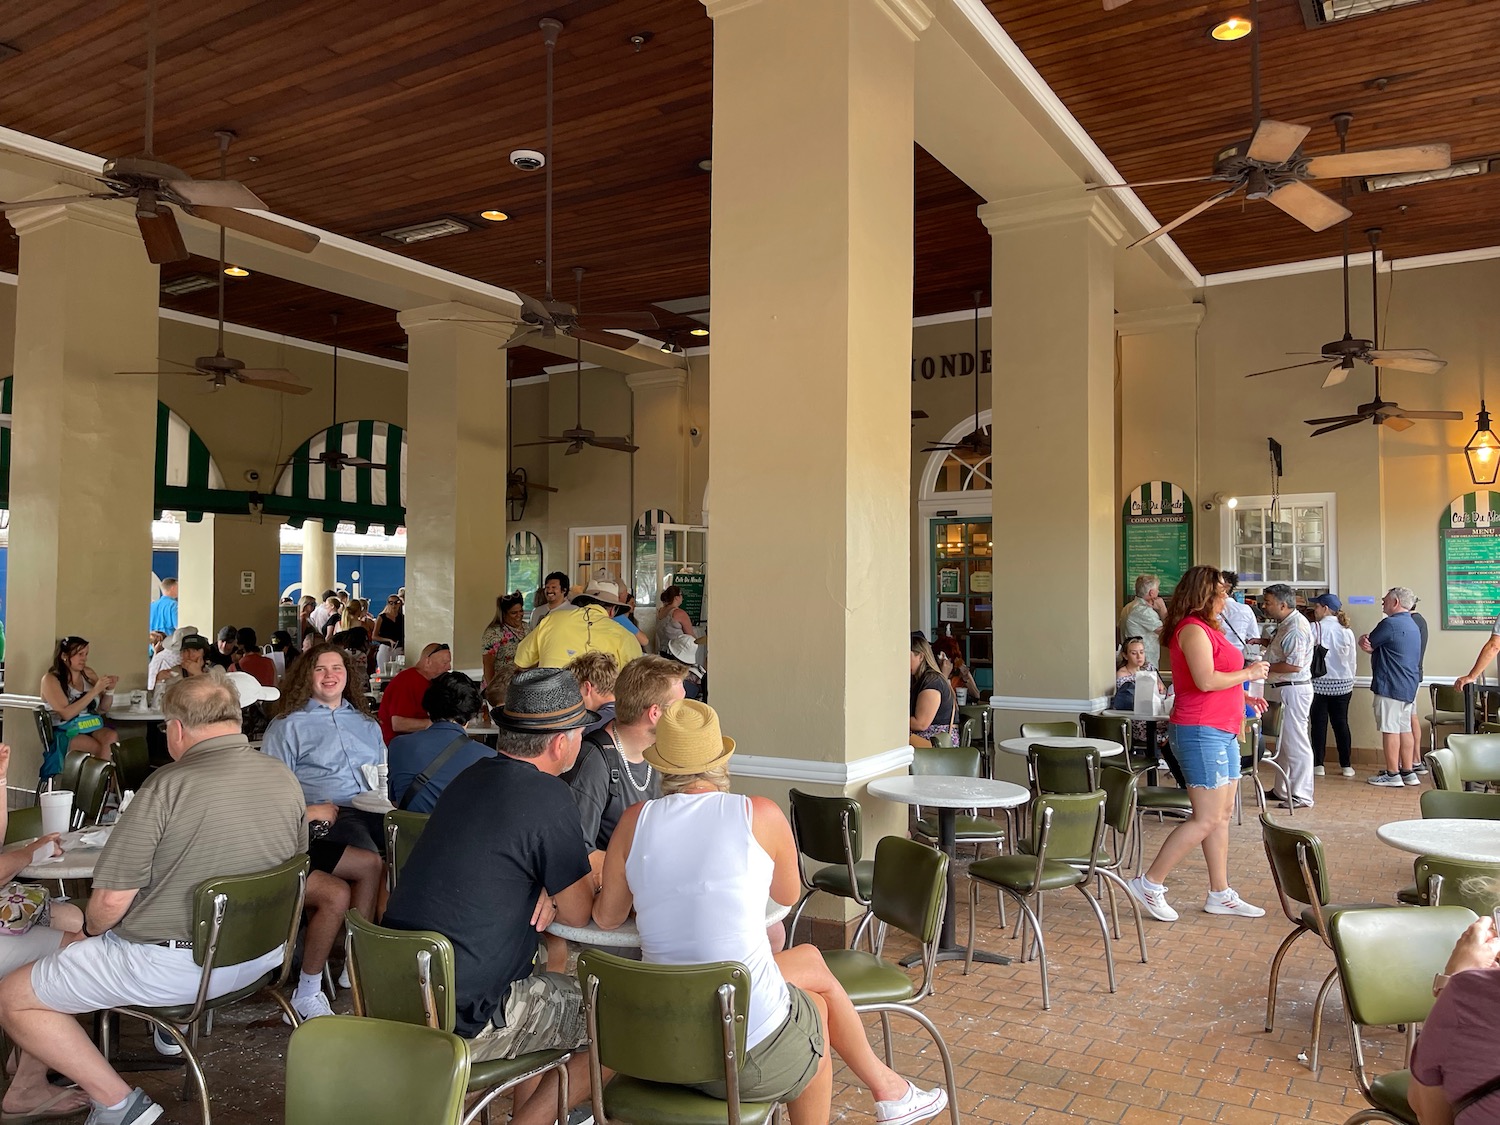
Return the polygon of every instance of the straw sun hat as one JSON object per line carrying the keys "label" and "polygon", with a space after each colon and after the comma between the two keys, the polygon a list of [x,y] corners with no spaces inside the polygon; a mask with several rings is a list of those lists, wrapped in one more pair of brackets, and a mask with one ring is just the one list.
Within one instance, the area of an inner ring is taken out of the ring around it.
{"label": "straw sun hat", "polygon": [[656,743],[644,751],[645,760],[666,775],[687,775],[708,772],[727,763],[735,748],[735,740],[721,735],[719,719],[713,708],[696,700],[680,700],[669,706],[660,718],[655,731]]}

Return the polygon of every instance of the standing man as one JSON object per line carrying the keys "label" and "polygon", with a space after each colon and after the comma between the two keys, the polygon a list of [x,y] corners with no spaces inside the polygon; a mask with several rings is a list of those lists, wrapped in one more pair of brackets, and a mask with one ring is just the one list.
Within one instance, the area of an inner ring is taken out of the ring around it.
{"label": "standing man", "polygon": [[159,598],[151,604],[149,629],[170,635],[178,628],[178,580],[174,578],[162,579]]}
{"label": "standing man", "polygon": [[1247,665],[1258,659],[1259,648],[1263,643],[1260,633],[1260,626],[1253,609],[1243,601],[1238,600],[1233,596],[1239,584],[1239,576],[1235,571],[1223,570],[1219,573],[1227,586],[1230,595],[1220,616],[1220,630],[1243,654]]}
{"label": "standing man", "polygon": [[1120,622],[1121,636],[1141,636],[1145,649],[1147,662],[1156,667],[1161,667],[1161,641],[1160,632],[1167,609],[1166,604],[1160,595],[1160,584],[1157,575],[1148,574],[1138,576],[1135,581],[1135,597],[1122,611]]}
{"label": "standing man", "polygon": [[644,653],[634,634],[613,619],[626,608],[619,585],[606,579],[595,579],[574,600],[574,605],[554,610],[520,642],[514,660],[518,667],[548,667],[565,668],[584,652],[602,652],[613,655],[620,670]]}
{"label": "standing man", "polygon": [[1382,740],[1385,768],[1369,779],[1369,784],[1387,787],[1422,784],[1414,770],[1415,746],[1411,724],[1413,705],[1420,680],[1421,635],[1409,612],[1416,602],[1415,594],[1407,587],[1394,587],[1384,595],[1382,606],[1385,617],[1372,632],[1359,638],[1359,647],[1371,656],[1375,720]]}
{"label": "standing man", "polygon": [[330,622],[338,617],[342,610],[342,605],[336,591],[326,589],[323,593],[319,606],[312,611],[310,618],[310,622],[313,629],[321,638],[326,636],[327,627]]}
{"label": "standing man", "polygon": [[397,735],[428,729],[433,723],[422,703],[430,681],[452,669],[452,658],[449,644],[433,643],[424,646],[420,659],[391,680],[384,691],[379,708],[379,721],[387,747]]}
{"label": "standing man", "polygon": [[[1420,646],[1418,662],[1418,693],[1425,678],[1425,655],[1429,641],[1429,630],[1426,620],[1416,607],[1420,604],[1420,598],[1414,598],[1413,607],[1409,615],[1418,629],[1420,640]],[[1414,704],[1411,720],[1411,727],[1414,747],[1412,769],[1419,777],[1431,772],[1423,760],[1421,752],[1422,734],[1422,720]]]}
{"label": "standing man", "polygon": [[1313,757],[1309,724],[1313,694],[1311,670],[1314,640],[1310,622],[1296,609],[1296,594],[1289,585],[1278,583],[1267,587],[1262,594],[1262,607],[1268,618],[1277,624],[1276,632],[1268,647],[1266,655],[1270,670],[1266,687],[1279,689],[1281,719],[1275,760],[1289,780],[1290,793],[1284,795],[1273,792],[1289,808],[1313,807]]}
{"label": "standing man", "polygon": [[544,603],[533,610],[529,619],[529,631],[534,631],[540,622],[549,612],[566,604],[569,585],[568,576],[562,572],[552,572],[546,576],[543,588]]}

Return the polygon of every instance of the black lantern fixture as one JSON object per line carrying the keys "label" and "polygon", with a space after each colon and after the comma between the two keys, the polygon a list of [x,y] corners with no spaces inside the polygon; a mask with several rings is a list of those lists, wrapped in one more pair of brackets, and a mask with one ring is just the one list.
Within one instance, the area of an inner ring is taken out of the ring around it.
{"label": "black lantern fixture", "polygon": [[1472,481],[1477,485],[1493,485],[1500,474],[1500,440],[1493,431],[1485,403],[1482,398],[1477,418],[1477,429],[1466,445],[1464,451]]}

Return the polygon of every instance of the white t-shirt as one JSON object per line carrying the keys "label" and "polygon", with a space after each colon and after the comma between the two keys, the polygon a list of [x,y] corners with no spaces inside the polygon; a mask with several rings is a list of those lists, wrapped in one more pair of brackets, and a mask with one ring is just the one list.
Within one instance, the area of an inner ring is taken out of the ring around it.
{"label": "white t-shirt", "polygon": [[1239,649],[1248,661],[1256,658],[1256,649],[1246,643],[1252,638],[1260,639],[1260,626],[1253,611],[1248,605],[1233,599],[1228,599],[1220,616],[1220,632]]}

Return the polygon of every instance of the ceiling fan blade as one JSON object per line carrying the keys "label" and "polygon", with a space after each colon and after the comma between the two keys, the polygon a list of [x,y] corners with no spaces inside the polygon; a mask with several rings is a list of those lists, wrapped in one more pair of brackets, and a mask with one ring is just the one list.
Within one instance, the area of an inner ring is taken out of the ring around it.
{"label": "ceiling fan blade", "polygon": [[623,438],[592,438],[587,443],[595,447],[630,453],[635,452],[640,448]]}
{"label": "ceiling fan blade", "polygon": [[1282,164],[1292,157],[1311,129],[1307,126],[1264,119],[1258,125],[1246,154],[1248,159],[1275,165]]}
{"label": "ceiling fan blade", "polygon": [[1454,421],[1462,421],[1466,416],[1460,412],[1452,411],[1401,411],[1399,417],[1410,419]]}
{"label": "ceiling fan blade", "polygon": [[1429,349],[1421,348],[1399,349],[1375,348],[1367,352],[1372,358],[1389,358],[1394,357],[1420,359],[1435,361],[1441,361],[1441,357]]}
{"label": "ceiling fan blade", "polygon": [[927,419],[929,416],[926,411],[918,409],[911,410],[911,418],[914,420],[923,419]]}
{"label": "ceiling fan blade", "polygon": [[527,489],[533,489],[556,493],[561,490],[557,487],[528,480],[524,484]]}
{"label": "ceiling fan blade", "polygon": [[1371,352],[1372,357],[1368,362],[1377,367],[1426,374],[1436,374],[1442,371],[1447,365],[1445,360],[1401,357],[1377,357]]}
{"label": "ceiling fan blade", "polygon": [[1351,216],[1352,212],[1330,197],[1301,181],[1293,181],[1278,188],[1267,197],[1268,201],[1313,231],[1322,231]]}
{"label": "ceiling fan blade", "polygon": [[209,206],[199,206],[191,208],[191,213],[205,220],[298,252],[309,253],[318,245],[319,237],[309,232],[279,223],[267,218],[232,208]]}
{"label": "ceiling fan blade", "polygon": [[184,370],[168,371],[117,371],[112,374],[119,376],[149,376],[154,377],[166,375],[172,375],[193,374],[197,373],[196,369],[188,368]]}
{"label": "ceiling fan blade", "polygon": [[576,326],[572,326],[566,330],[566,334],[574,338],[619,350],[627,350],[642,342],[634,338],[610,332]]}
{"label": "ceiling fan blade", "polygon": [[1213,180],[1213,176],[1197,176],[1191,177],[1109,184],[1088,184],[1088,190],[1105,190],[1132,189],[1144,187],[1174,185],[1190,183],[1209,182]]}
{"label": "ceiling fan blade", "polygon": [[378,464],[361,457],[349,457],[344,459],[342,463],[347,467],[384,471],[389,467],[384,464]]}
{"label": "ceiling fan blade", "polygon": [[1304,420],[1305,424],[1316,425],[1339,422],[1351,419],[1358,420],[1362,420],[1369,416],[1361,411],[1354,414],[1348,414],[1311,419]]}
{"label": "ceiling fan blade", "polygon": [[654,329],[659,327],[658,321],[652,313],[640,311],[611,312],[595,312],[577,315],[575,322],[582,326],[594,329],[629,328]]}
{"label": "ceiling fan blade", "polygon": [[1130,2],[1130,0],[1103,0],[1103,7],[1105,11],[1110,11],[1121,7]]}
{"label": "ceiling fan blade", "polygon": [[136,219],[149,260],[156,265],[188,260],[190,256],[183,240],[174,215],[164,207],[144,212],[137,210]]}
{"label": "ceiling fan blade", "polygon": [[1365,421],[1365,417],[1357,417],[1347,418],[1332,425],[1325,426],[1314,431],[1310,436],[1314,437],[1358,424]]}
{"label": "ceiling fan blade", "polygon": [[551,324],[553,320],[553,314],[542,301],[518,290],[514,290],[515,294],[521,301],[523,308],[543,324]]}
{"label": "ceiling fan blade", "polygon": [[583,442],[572,442],[564,452],[565,456],[575,455],[581,452],[583,446]]}
{"label": "ceiling fan blade", "polygon": [[1299,369],[1311,366],[1319,366],[1328,362],[1328,359],[1322,358],[1314,360],[1295,364],[1251,373],[1244,377],[1248,378],[1257,377],[1263,375]]}
{"label": "ceiling fan blade", "polygon": [[1413,427],[1416,423],[1402,416],[1385,416],[1380,419],[1382,424],[1398,432],[1404,431]]}
{"label": "ceiling fan blade", "polygon": [[165,186],[186,203],[193,206],[233,208],[256,210],[269,210],[266,204],[249,189],[239,182],[231,180],[171,180],[165,182]]}
{"label": "ceiling fan blade", "polygon": [[516,443],[516,447],[522,447],[548,445],[555,444],[567,444],[572,443],[573,439],[562,437],[544,437],[542,439],[528,442]]}
{"label": "ceiling fan blade", "polygon": [[292,372],[284,369],[259,369],[243,368],[236,373],[239,378],[245,381],[288,380],[295,378]]}
{"label": "ceiling fan blade", "polygon": [[1132,249],[1150,243],[1189,221],[1239,190],[1239,184],[1235,184],[1228,189],[1212,196],[1170,222],[1132,243],[1127,249]]}
{"label": "ceiling fan blade", "polygon": [[111,199],[124,198],[117,193],[96,193],[12,202],[10,203],[0,202],[0,211],[7,212],[29,208],[62,205],[74,202],[79,202],[98,199]]}
{"label": "ceiling fan blade", "polygon": [[1315,156],[1307,161],[1305,172],[1312,177],[1353,177],[1439,170],[1447,168],[1451,165],[1451,149],[1447,143],[1434,143],[1399,148],[1364,150]]}
{"label": "ceiling fan blade", "polygon": [[1348,377],[1352,369],[1352,364],[1346,366],[1345,361],[1340,361],[1331,368],[1322,384],[1324,390],[1342,384]]}
{"label": "ceiling fan blade", "polygon": [[272,379],[257,379],[255,380],[242,380],[244,385],[254,387],[273,390],[288,394],[303,395],[311,393],[311,388],[300,384]]}

